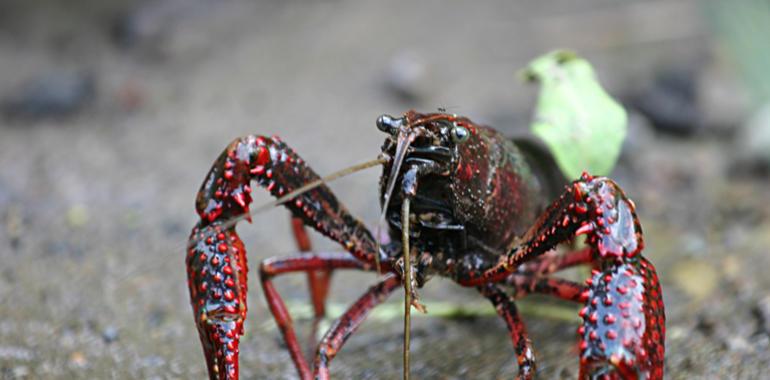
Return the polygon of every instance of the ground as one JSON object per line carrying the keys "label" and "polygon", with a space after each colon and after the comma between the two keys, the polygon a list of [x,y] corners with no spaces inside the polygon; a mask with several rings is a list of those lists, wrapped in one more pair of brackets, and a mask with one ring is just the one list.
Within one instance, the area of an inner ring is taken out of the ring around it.
{"label": "ground", "polygon": [[[94,88],[83,107],[66,115],[15,115],[10,108],[0,122],[0,372],[2,378],[204,378],[205,366],[188,302],[184,264],[186,236],[196,220],[194,196],[212,161],[234,137],[252,133],[280,135],[321,174],[376,157],[384,137],[373,124],[378,114],[445,108],[514,135],[525,132],[537,91],[514,76],[530,59],[555,47],[572,47],[595,64],[602,82],[619,98],[632,97],[666,67],[685,67],[702,74],[698,83],[712,81],[711,72],[724,72],[724,54],[710,32],[696,1],[500,1],[480,6],[475,3],[340,1],[313,2],[155,1],[146,3],[82,1],[17,1],[0,3],[0,89],[7,100],[24,92],[22,84],[47,72],[54,76],[84,73]],[[633,116],[631,137],[614,176],[636,203],[646,235],[646,255],[654,262],[662,279],[667,316],[667,377],[673,379],[712,378],[759,378],[770,364],[770,257],[770,192],[767,178],[736,168],[734,134],[746,114],[724,121],[733,110],[725,100],[701,110],[710,117],[700,129],[683,138],[652,129],[642,116]],[[438,278],[421,291],[428,309],[463,307],[475,315],[467,318],[415,317],[413,326],[412,371],[416,378],[506,378],[516,371],[504,326],[476,293]],[[400,292],[353,336],[330,368],[340,378],[397,378],[401,364]],[[535,297],[521,304],[539,359],[539,378],[576,377],[577,308]],[[269,315],[254,270],[250,272],[249,318],[242,344],[241,367],[244,378],[295,378],[295,373]],[[240,226],[253,270],[261,259],[294,251],[286,210],[277,209],[256,216],[253,224]],[[349,208],[369,224],[377,222],[377,169],[342,179],[330,185]],[[369,274],[338,273],[333,280],[332,311],[339,311],[377,279]],[[298,313],[307,300],[304,275],[278,279],[279,288]],[[334,249],[333,244],[313,235],[318,249]],[[256,205],[269,199],[255,190]],[[298,317],[298,325],[307,330],[307,321]]]}

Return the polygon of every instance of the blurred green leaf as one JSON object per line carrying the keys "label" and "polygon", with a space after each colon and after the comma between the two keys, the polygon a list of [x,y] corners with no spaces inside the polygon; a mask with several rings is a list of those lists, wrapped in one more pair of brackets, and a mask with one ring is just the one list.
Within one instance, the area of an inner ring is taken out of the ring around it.
{"label": "blurred green leaf", "polygon": [[770,75],[768,75],[768,65],[770,65],[770,2],[763,0],[734,0],[730,1],[716,0],[709,0],[701,3],[711,27],[716,33],[717,38],[727,50],[759,106],[770,101]]}
{"label": "blurred green leaf", "polygon": [[608,175],[617,161],[626,132],[627,122],[627,115],[623,107],[608,95],[598,82],[593,69],[587,61],[568,51],[554,51],[532,61],[521,74],[526,80],[540,84],[540,93],[534,119],[531,126],[533,133],[543,139],[551,150],[560,168],[568,179],[577,179],[585,170],[595,175]]}
{"label": "blurred green leaf", "polygon": [[770,73],[768,69],[770,65],[770,3],[766,0],[708,0],[701,3],[710,27],[714,33],[729,61],[735,68],[745,84],[756,108],[739,131],[738,144],[739,155],[751,162],[755,160],[759,162],[770,163]]}

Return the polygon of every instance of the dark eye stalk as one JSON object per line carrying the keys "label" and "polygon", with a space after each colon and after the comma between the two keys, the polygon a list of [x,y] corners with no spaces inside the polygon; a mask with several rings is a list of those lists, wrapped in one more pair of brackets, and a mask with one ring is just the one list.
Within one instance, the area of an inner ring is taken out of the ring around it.
{"label": "dark eye stalk", "polygon": [[404,123],[402,118],[394,118],[389,115],[383,114],[377,118],[376,124],[378,129],[384,132],[395,136],[399,131],[400,126]]}

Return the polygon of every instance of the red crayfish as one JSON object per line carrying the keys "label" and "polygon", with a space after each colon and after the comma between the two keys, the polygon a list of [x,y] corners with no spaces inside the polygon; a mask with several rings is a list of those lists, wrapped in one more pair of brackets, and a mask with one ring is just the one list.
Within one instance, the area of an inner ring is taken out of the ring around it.
{"label": "red crayfish", "polygon": [[[570,184],[559,183],[531,148],[512,142],[493,129],[475,124],[466,118],[442,112],[426,114],[411,111],[398,118],[384,115],[377,120],[377,127],[388,135],[377,163],[383,165],[380,200],[391,241],[382,244],[362,222],[350,214],[320,178],[290,147],[276,137],[248,136],[234,140],[217,159],[198,192],[196,205],[200,220],[192,231],[187,257],[188,282],[194,315],[211,379],[238,379],[239,340],[246,315],[247,269],[246,249],[235,231],[235,221],[250,217],[251,182],[261,185],[291,211],[300,254],[263,260],[259,267],[262,289],[301,379],[329,379],[331,362],[352,332],[364,321],[368,313],[399,287],[406,287],[405,378],[408,374],[408,310],[420,306],[415,291],[435,275],[447,277],[463,287],[475,287],[481,295],[489,299],[508,327],[517,359],[520,379],[532,379],[536,369],[532,346],[514,300],[531,293],[546,294],[583,304],[579,330],[580,378],[661,379],[663,374],[665,319],[661,289],[653,265],[641,255],[643,248],[642,232],[633,203],[613,180],[586,174]],[[272,283],[276,276],[297,272],[308,273],[316,316],[322,318],[331,272],[340,269],[379,271],[385,275],[334,322],[317,347],[312,367],[303,355],[287,307]],[[312,253],[304,225],[339,243],[346,253]],[[585,285],[550,276],[554,272],[585,263],[594,268]],[[585,235],[586,248],[558,255],[553,250],[558,244],[572,241],[577,235]]]}

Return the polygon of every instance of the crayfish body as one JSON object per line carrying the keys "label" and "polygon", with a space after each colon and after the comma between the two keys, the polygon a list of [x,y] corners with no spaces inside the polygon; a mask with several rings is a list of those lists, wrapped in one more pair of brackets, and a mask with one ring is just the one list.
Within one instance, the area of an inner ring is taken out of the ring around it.
{"label": "crayfish body", "polygon": [[[583,304],[579,329],[580,378],[661,379],[663,374],[665,319],[661,290],[653,264],[643,257],[642,231],[632,202],[614,181],[586,174],[570,184],[556,186],[552,176],[531,152],[492,129],[447,113],[419,114],[411,110],[399,118],[382,115],[376,126],[388,135],[381,151],[384,163],[380,186],[380,199],[391,242],[381,245],[363,223],[351,215],[324,184],[300,191],[302,187],[321,180],[290,147],[277,138],[250,136],[234,140],[216,161],[198,193],[197,210],[201,218],[193,230],[187,258],[188,278],[193,309],[211,379],[238,379],[238,344],[246,314],[246,252],[232,222],[249,216],[251,182],[255,182],[276,197],[289,197],[284,204],[292,213],[300,255],[262,260],[260,271],[262,289],[301,379],[330,378],[329,365],[350,334],[363,322],[368,313],[409,278],[417,289],[435,275],[448,277],[461,286],[474,287],[493,304],[508,327],[519,366],[519,379],[531,379],[536,371],[533,349],[514,301],[530,293],[540,293]],[[322,318],[331,272],[340,269],[380,271],[386,275],[350,307],[332,326],[317,346],[312,366],[302,354],[287,307],[271,281],[280,274],[307,272],[317,321]],[[308,226],[340,244],[346,253],[312,253],[304,227]],[[594,270],[585,285],[550,276],[555,272],[578,265],[590,265]],[[558,244],[571,241],[578,235],[586,235],[586,249],[558,255],[552,251]],[[413,258],[405,261],[404,247]]]}

